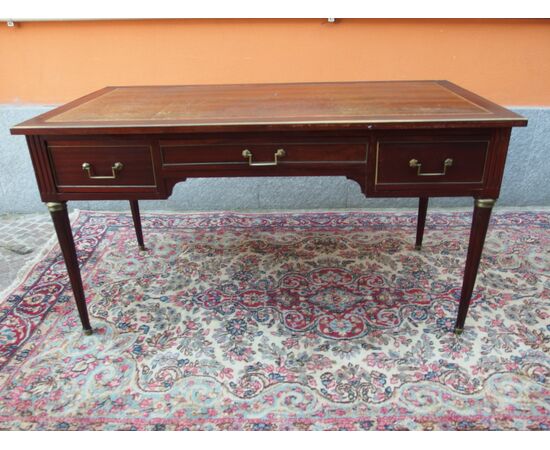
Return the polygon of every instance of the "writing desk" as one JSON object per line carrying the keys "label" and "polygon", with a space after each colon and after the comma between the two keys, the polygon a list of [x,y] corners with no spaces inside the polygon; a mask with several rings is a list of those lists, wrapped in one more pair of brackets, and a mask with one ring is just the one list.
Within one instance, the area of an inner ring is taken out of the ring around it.
{"label": "writing desk", "polygon": [[499,194],[511,130],[515,126],[526,126],[526,119],[447,81],[390,81],[373,82],[107,87],[13,127],[12,134],[22,134],[26,137],[41,197],[49,208],[68,271],[81,321],[86,334],[92,334],[66,203],[71,200],[129,199],[139,246],[144,249],[138,199],[166,199],[171,195],[174,185],[190,177],[305,176],[345,175],[359,184],[364,195],[372,197],[419,197],[419,209],[415,249],[420,251],[429,197],[469,196],[474,198],[473,219],[455,330],[459,334],[463,329],[474,285],[492,208]]}

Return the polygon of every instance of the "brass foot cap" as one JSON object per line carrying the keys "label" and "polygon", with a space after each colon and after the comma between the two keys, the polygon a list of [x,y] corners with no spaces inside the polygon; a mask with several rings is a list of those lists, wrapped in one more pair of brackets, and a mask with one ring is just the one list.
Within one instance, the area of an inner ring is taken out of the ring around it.
{"label": "brass foot cap", "polygon": [[463,328],[455,328],[454,333],[457,335],[461,335],[463,332],[464,331]]}
{"label": "brass foot cap", "polygon": [[144,245],[140,245],[139,248],[140,251],[146,251],[147,249]]}
{"label": "brass foot cap", "polygon": [[93,330],[91,329],[85,329],[83,330],[84,334],[88,336],[93,334]]}
{"label": "brass foot cap", "polygon": [[421,245],[415,245],[415,250],[420,251],[422,247]]}

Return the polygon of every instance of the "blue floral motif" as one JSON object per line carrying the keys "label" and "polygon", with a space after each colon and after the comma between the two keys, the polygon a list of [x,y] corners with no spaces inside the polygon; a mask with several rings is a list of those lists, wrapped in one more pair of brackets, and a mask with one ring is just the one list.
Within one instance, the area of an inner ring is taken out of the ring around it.
{"label": "blue floral motif", "polygon": [[550,248],[550,213],[520,212],[494,214],[464,334],[458,336],[453,333],[471,217],[462,213],[430,213],[424,251],[413,251],[415,214],[399,213],[156,214],[142,216],[149,252],[136,253],[132,219],[129,215],[82,212],[74,224],[75,240],[86,281],[87,298],[95,334],[82,337],[61,256],[55,247],[0,306],[0,404],[3,427],[18,429],[183,430],[387,430],[420,429],[430,430],[549,429],[550,411],[547,394],[550,334],[549,274],[544,249]]}

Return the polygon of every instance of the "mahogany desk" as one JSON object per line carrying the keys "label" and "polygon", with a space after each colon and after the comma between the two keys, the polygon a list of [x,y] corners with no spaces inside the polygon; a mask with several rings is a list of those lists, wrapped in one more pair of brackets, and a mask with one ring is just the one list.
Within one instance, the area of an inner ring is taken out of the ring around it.
{"label": "mahogany desk", "polygon": [[366,82],[171,86],[107,87],[16,126],[10,132],[26,136],[42,200],[47,202],[66,264],[85,334],[92,334],[66,203],[71,200],[129,199],[139,246],[144,248],[138,204],[138,199],[167,199],[175,184],[191,177],[322,176],[341,175],[357,181],[366,197],[419,197],[416,249],[420,251],[429,196],[469,196],[475,199],[469,245],[455,331],[462,332],[469,306],[492,208],[499,194],[511,129],[528,124],[526,119],[447,81]]}

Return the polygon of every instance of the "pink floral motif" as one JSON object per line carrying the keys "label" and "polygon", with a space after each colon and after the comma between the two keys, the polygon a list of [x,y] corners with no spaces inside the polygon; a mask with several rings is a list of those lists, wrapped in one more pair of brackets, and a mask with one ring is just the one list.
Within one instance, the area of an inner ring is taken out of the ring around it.
{"label": "pink floral motif", "polygon": [[82,336],[59,249],[55,248],[31,270],[25,281],[0,304],[0,429],[242,429],[246,430],[329,429],[547,429],[550,425],[548,377],[550,372],[550,276],[547,250],[550,246],[550,213],[497,213],[493,217],[465,332],[460,338],[452,333],[471,218],[462,213],[430,213],[423,252],[411,249],[416,216],[408,213],[185,214],[144,214],[143,224],[149,252],[137,252],[131,217],[122,214],[82,212],[73,227],[95,333],[90,337]]}

